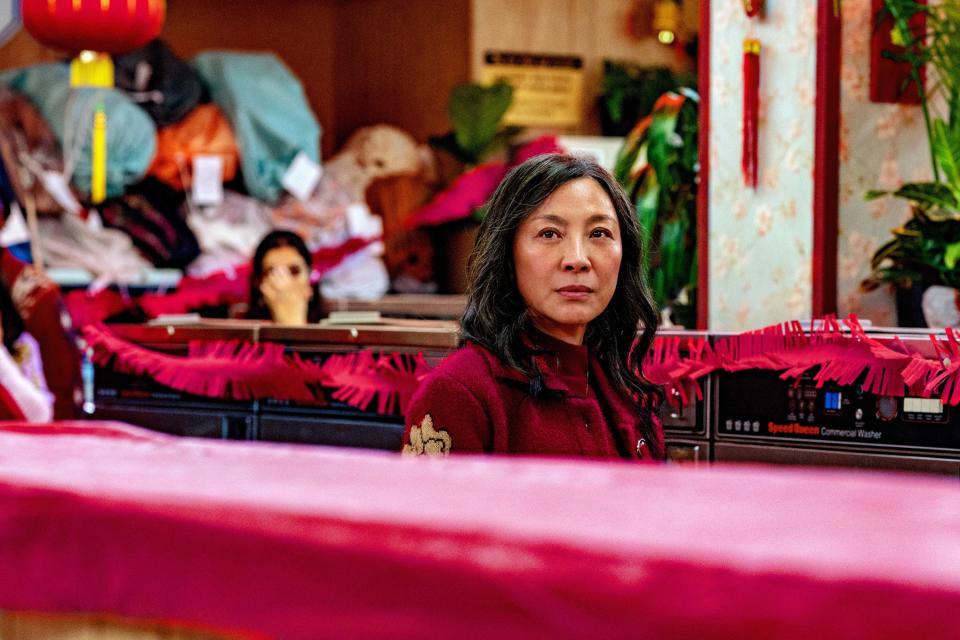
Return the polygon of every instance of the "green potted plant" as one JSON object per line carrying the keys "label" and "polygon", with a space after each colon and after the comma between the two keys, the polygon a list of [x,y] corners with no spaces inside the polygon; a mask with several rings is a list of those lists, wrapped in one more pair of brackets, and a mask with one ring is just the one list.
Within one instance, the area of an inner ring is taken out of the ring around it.
{"label": "green potted plant", "polygon": [[[871,261],[871,274],[861,284],[862,291],[870,291],[884,284],[894,284],[898,290],[898,311],[901,325],[915,324],[903,304],[905,298],[932,285],[960,287],[960,276],[956,269],[960,256],[960,1],[948,0],[930,6],[911,0],[884,0],[884,10],[894,23],[893,42],[903,48],[900,53],[885,52],[885,56],[910,64],[910,81],[916,84],[929,143],[934,179],[928,182],[907,183],[894,191],[869,191],[866,199],[890,196],[906,199],[911,205],[912,216],[904,225],[893,230],[893,238],[878,249]],[[925,15],[925,27],[921,33],[910,23],[918,12]],[[926,65],[932,72],[931,82],[923,83],[921,71]]]}
{"label": "green potted plant", "polygon": [[633,200],[645,235],[644,267],[656,302],[666,321],[689,328],[695,325],[697,282],[697,196],[699,169],[698,142],[698,117],[699,95],[691,89],[682,89],[676,93],[668,91],[658,99],[651,114],[639,122],[627,137],[616,162],[614,173]]}
{"label": "green potted plant", "polygon": [[[513,88],[505,81],[498,81],[488,86],[475,83],[459,84],[451,90],[447,106],[447,112],[452,124],[452,130],[444,135],[431,137],[429,142],[436,151],[440,187],[445,188],[464,172],[506,152],[512,141],[522,131],[519,127],[503,125],[503,119],[513,101]],[[473,246],[479,223],[475,216],[433,227],[434,242],[437,252],[441,291],[448,293],[462,293],[466,287],[466,263]]]}
{"label": "green potted plant", "polygon": [[674,91],[683,86],[693,86],[695,78],[691,73],[677,73],[667,67],[647,68],[635,63],[608,59],[604,61],[601,95],[597,99],[599,110],[602,133],[606,136],[625,136],[637,122],[651,112],[657,99],[667,91]]}

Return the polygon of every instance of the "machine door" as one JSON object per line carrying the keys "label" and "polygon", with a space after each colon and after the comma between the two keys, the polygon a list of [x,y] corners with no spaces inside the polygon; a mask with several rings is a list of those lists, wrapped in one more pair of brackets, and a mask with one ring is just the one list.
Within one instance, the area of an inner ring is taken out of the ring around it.
{"label": "machine door", "polygon": [[708,464],[710,461],[710,443],[705,440],[690,440],[678,439],[668,436],[666,442],[666,458],[669,463],[682,464],[692,466],[698,466],[702,464]]}
{"label": "machine door", "polygon": [[265,441],[381,449],[395,451],[400,451],[404,426],[401,417],[386,418],[360,411],[340,411],[323,408],[308,410],[292,407],[288,409],[264,409],[260,414],[258,439]]}
{"label": "machine door", "polygon": [[155,406],[122,402],[113,403],[99,402],[90,418],[100,420],[115,420],[173,435],[183,436],[241,440],[249,439],[254,430],[256,419],[254,412],[230,411],[220,407],[185,407]]}
{"label": "machine door", "polygon": [[947,475],[960,479],[960,460],[922,456],[853,452],[813,448],[726,443],[722,442],[714,444],[714,459],[719,462],[764,463],[776,464],[854,468],[932,473]]}

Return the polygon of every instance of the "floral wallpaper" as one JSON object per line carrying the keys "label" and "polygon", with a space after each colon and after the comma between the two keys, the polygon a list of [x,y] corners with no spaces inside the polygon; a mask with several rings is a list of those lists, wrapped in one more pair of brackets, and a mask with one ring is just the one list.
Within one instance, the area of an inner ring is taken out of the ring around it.
{"label": "floral wallpaper", "polygon": [[893,295],[887,289],[865,294],[859,291],[859,282],[869,274],[869,259],[876,249],[890,238],[890,230],[906,220],[910,213],[904,202],[889,198],[870,202],[864,201],[863,194],[870,189],[894,189],[904,182],[930,179],[932,174],[927,141],[920,108],[914,105],[878,104],[869,101],[870,77],[870,40],[872,21],[870,0],[844,0],[842,4],[842,28],[840,190],[838,254],[838,312],[844,315],[852,312],[879,325],[896,325]]}
{"label": "floral wallpaper", "polygon": [[[716,330],[748,330],[796,318],[808,318],[811,313],[811,265],[812,237],[816,23],[817,2],[769,1],[764,20],[746,18],[741,0],[711,0],[710,131],[709,329]],[[762,43],[759,118],[759,183],[756,191],[744,185],[740,170],[742,118],[742,43],[746,37],[757,37]]]}

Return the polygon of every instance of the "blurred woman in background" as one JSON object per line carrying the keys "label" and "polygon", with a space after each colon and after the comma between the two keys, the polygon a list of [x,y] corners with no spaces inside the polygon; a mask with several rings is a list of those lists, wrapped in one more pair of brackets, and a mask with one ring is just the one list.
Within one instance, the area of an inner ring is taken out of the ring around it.
{"label": "blurred woman in background", "polygon": [[253,257],[247,318],[271,320],[279,324],[296,325],[315,323],[322,319],[323,307],[317,283],[311,281],[312,257],[301,237],[295,233],[283,230],[275,230],[266,235],[259,244]]}

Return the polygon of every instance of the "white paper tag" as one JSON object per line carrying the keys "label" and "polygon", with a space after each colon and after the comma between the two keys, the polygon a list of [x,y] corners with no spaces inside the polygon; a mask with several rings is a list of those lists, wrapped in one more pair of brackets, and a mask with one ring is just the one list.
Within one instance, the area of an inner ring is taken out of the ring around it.
{"label": "white paper tag", "polygon": [[306,201],[311,195],[322,177],[323,171],[322,167],[308,157],[302,150],[293,160],[282,178],[281,183],[285,189],[300,201]]}
{"label": "white paper tag", "polygon": [[373,215],[365,204],[357,203],[349,205],[346,209],[346,215],[348,232],[351,237],[370,238],[379,237],[383,235],[383,226],[382,219],[378,216]]}
{"label": "white paper tag", "polygon": [[10,211],[7,216],[5,224],[0,231],[0,246],[6,247],[23,243],[30,241],[30,235],[24,217],[18,205],[13,203]]}
{"label": "white paper tag", "polygon": [[193,171],[192,194],[193,202],[198,206],[219,205],[223,200],[223,157],[215,155],[198,155],[193,157]]}
{"label": "white paper tag", "polygon": [[141,92],[146,91],[148,87],[153,74],[153,66],[145,60],[140,60],[136,65],[134,75],[135,75],[134,84],[136,90]]}
{"label": "white paper tag", "polygon": [[73,194],[64,176],[58,172],[52,171],[44,171],[41,176],[41,180],[45,189],[52,198],[66,211],[74,214],[78,214],[82,211],[82,207]]}
{"label": "white paper tag", "polygon": [[83,221],[89,231],[96,233],[103,231],[103,223],[98,210],[94,209],[88,209],[86,217]]}

